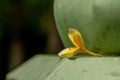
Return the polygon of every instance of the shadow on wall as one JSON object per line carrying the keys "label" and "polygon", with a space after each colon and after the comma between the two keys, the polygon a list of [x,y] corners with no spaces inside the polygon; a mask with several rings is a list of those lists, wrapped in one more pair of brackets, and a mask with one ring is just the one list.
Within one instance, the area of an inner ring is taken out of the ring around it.
{"label": "shadow on wall", "polygon": [[62,45],[59,37],[55,27],[53,15],[53,0],[1,0],[0,3],[1,8],[0,11],[0,45],[1,43],[0,52],[0,79],[3,80],[5,79],[5,76],[7,72],[13,69],[34,55],[40,53],[56,53],[63,48],[63,45]]}

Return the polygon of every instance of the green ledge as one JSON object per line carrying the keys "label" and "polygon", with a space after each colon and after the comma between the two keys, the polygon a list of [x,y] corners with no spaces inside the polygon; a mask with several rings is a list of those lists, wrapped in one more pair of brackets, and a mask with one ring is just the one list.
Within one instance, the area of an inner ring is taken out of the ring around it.
{"label": "green ledge", "polygon": [[37,55],[35,56],[20,66],[14,70],[7,74],[6,79],[7,80],[120,80],[120,57],[80,57],[73,60],[67,59],[61,59],[55,55]]}

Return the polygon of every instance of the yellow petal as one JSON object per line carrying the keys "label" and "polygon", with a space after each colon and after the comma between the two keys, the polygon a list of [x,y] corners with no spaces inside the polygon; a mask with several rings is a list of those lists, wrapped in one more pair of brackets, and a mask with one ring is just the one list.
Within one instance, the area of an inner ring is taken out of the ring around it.
{"label": "yellow petal", "polygon": [[84,41],[79,31],[75,29],[71,28],[69,30],[68,36],[71,41],[76,47],[80,49],[80,51],[84,51],[82,52],[95,56],[102,56],[99,54],[97,54],[90,51],[86,49],[84,45]]}
{"label": "yellow petal", "polygon": [[88,54],[99,57],[103,55],[99,54],[98,54],[90,51],[84,48],[84,50],[83,51]]}
{"label": "yellow petal", "polygon": [[58,53],[58,57],[59,56],[62,58],[69,58],[74,56],[75,54],[79,53],[79,48],[73,47],[75,48],[67,48]]}
{"label": "yellow petal", "polygon": [[75,29],[71,28],[69,30],[68,36],[71,41],[76,47],[81,49],[84,48],[84,44],[83,39],[79,31]]}

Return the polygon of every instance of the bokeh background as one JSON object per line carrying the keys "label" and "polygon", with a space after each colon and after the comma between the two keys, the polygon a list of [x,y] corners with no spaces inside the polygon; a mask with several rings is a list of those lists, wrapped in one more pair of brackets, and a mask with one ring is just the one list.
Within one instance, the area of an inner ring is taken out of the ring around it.
{"label": "bokeh background", "polygon": [[33,56],[37,54],[57,54],[62,48],[63,50],[63,45],[57,31],[54,19],[53,9],[53,5],[54,1],[52,0],[0,0],[0,80],[4,80],[5,78],[6,73],[7,73],[15,68]]}

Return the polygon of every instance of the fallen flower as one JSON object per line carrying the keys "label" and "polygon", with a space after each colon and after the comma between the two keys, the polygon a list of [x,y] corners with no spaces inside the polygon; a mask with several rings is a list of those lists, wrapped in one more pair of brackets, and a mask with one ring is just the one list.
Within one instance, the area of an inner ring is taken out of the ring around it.
{"label": "fallen flower", "polygon": [[84,45],[84,41],[79,31],[73,28],[70,28],[69,31],[68,36],[71,41],[75,46],[76,47],[70,47],[63,50],[58,53],[58,57],[59,56],[62,58],[70,58],[77,54],[81,53],[85,53],[95,56],[101,56],[101,54],[98,54],[90,51],[86,49]]}

